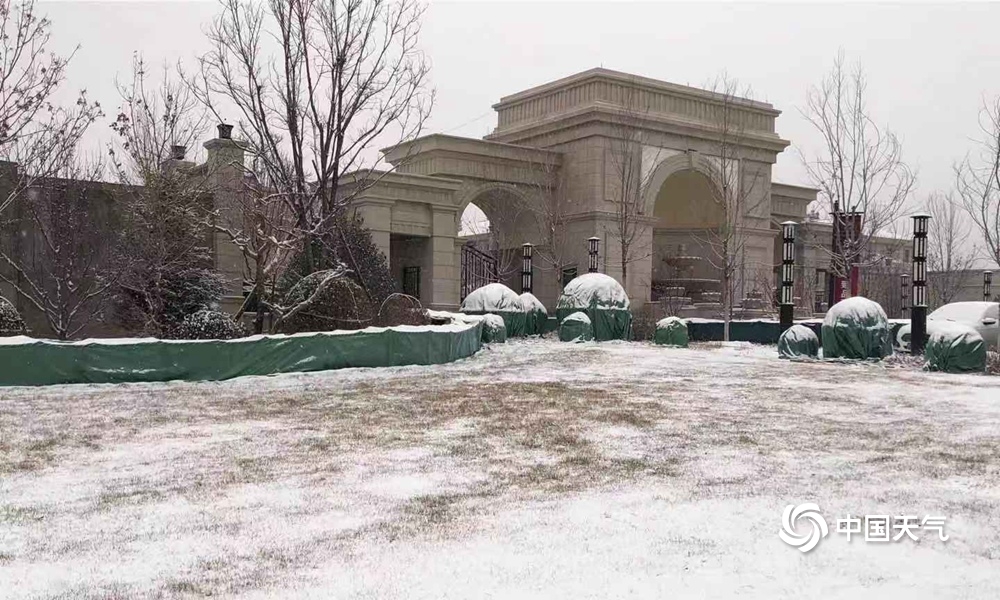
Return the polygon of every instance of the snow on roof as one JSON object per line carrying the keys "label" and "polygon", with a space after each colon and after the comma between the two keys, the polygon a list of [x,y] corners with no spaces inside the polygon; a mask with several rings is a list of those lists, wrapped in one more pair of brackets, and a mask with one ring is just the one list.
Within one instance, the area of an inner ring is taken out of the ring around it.
{"label": "snow on roof", "polygon": [[855,296],[840,301],[831,307],[827,312],[823,322],[823,326],[833,326],[837,321],[844,320],[856,322],[864,322],[879,321],[887,324],[887,317],[881,306],[875,302],[862,296]]}
{"label": "snow on roof", "polygon": [[518,294],[502,283],[491,283],[475,290],[466,297],[461,306],[461,311],[490,312],[523,312]]}
{"label": "snow on roof", "polygon": [[599,273],[588,273],[572,280],[565,287],[556,308],[565,309],[582,308],[629,309],[629,299],[623,287],[614,279],[607,275]]}
{"label": "snow on roof", "polygon": [[576,312],[569,315],[563,319],[564,323],[568,321],[578,321],[590,325],[591,321],[587,314],[583,312]]}
{"label": "snow on roof", "polygon": [[547,314],[547,311],[543,303],[541,303],[531,292],[523,292],[519,298],[522,306],[525,311],[532,311],[539,310]]}

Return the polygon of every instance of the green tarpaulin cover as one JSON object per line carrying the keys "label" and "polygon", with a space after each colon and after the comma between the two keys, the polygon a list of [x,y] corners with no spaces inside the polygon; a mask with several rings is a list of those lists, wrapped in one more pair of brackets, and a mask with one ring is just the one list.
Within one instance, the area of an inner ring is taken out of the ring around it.
{"label": "green tarpaulin cover", "polygon": [[784,358],[796,359],[801,358],[817,358],[819,347],[819,339],[813,331],[804,325],[796,324],[784,331],[780,336],[778,342],[778,349],[779,357]]}
{"label": "green tarpaulin cover", "polygon": [[507,337],[516,337],[525,335],[525,328],[526,316],[518,295],[505,285],[498,283],[493,283],[478,288],[469,294],[462,303],[461,312],[466,314],[475,315],[496,314],[503,318],[507,331]]}
{"label": "green tarpaulin cover", "polygon": [[335,332],[253,337],[227,341],[166,341],[150,339],[140,340],[85,340],[81,342],[59,342],[22,337],[0,338],[0,385],[41,385],[71,383],[159,382],[172,380],[213,381],[242,376],[314,371],[353,367],[373,367],[442,364],[470,356],[481,348],[481,322],[432,326],[404,326]]}
{"label": "green tarpaulin cover", "polygon": [[506,324],[501,316],[494,314],[488,314],[483,316],[482,339],[483,343],[501,343],[505,342],[507,338],[506,331]]}
{"label": "green tarpaulin cover", "polygon": [[546,308],[534,295],[529,292],[521,293],[519,298],[523,309],[525,313],[525,331],[526,335],[541,335],[546,332],[548,316]]}
{"label": "green tarpaulin cover", "polygon": [[891,331],[885,312],[878,304],[864,297],[857,296],[840,301],[828,310],[822,325],[822,345],[824,358],[871,359],[880,359],[892,354]]}
{"label": "green tarpaulin cover", "polygon": [[930,370],[959,373],[964,372],[984,372],[986,364],[986,345],[981,335],[971,327],[959,323],[936,320],[930,330],[925,346],[925,359]]}
{"label": "green tarpaulin cover", "polygon": [[683,319],[675,316],[663,318],[657,322],[654,337],[654,343],[658,345],[665,345],[683,347],[687,347],[689,339],[687,326]]}
{"label": "green tarpaulin cover", "polygon": [[598,273],[588,273],[572,280],[565,287],[557,305],[557,317],[560,323],[568,316],[576,312],[584,312],[590,319],[593,329],[594,339],[599,341],[617,339],[628,339],[630,335],[632,316],[629,310],[629,300],[622,286],[611,277]]}
{"label": "green tarpaulin cover", "polygon": [[559,340],[565,342],[577,342],[590,341],[594,339],[592,324],[588,316],[582,312],[575,312],[563,319],[559,327]]}

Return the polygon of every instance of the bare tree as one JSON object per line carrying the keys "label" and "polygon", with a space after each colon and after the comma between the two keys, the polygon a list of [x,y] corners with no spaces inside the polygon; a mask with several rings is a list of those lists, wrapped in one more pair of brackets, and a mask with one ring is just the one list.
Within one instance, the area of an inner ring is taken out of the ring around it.
{"label": "bare tree", "polygon": [[17,177],[0,197],[0,214],[38,180],[53,176],[62,171],[72,162],[80,139],[91,124],[102,115],[99,104],[88,101],[85,90],[80,92],[74,105],[68,108],[54,105],[54,97],[65,80],[66,68],[72,56],[59,57],[49,51],[51,21],[39,14],[34,0],[15,2],[0,0],[0,160],[18,163]]}
{"label": "bare tree", "polygon": [[993,262],[1000,264],[1000,97],[989,103],[984,102],[980,115],[980,126],[983,136],[977,141],[973,155],[967,157],[955,167],[958,195],[982,241],[986,253]]}
{"label": "bare tree", "polygon": [[[644,150],[647,146],[647,135],[642,125],[643,118],[650,110],[648,104],[643,104],[634,85],[624,87],[622,101],[612,123],[608,149],[614,186],[610,200],[615,209],[615,224],[608,229],[610,240],[618,247],[623,287],[627,287],[629,265],[652,255],[652,248],[643,244],[643,234],[648,226],[645,221],[644,198],[653,170],[643,168],[645,163]],[[659,161],[654,157],[652,165]]]}
{"label": "bare tree", "polygon": [[[385,173],[367,168],[377,163],[374,148],[413,139],[422,129],[434,96],[427,92],[428,65],[416,46],[423,7],[412,0],[334,0],[325,3],[312,0],[223,0],[223,11],[207,32],[212,48],[200,59],[200,71],[191,83],[198,96],[216,116],[235,111],[247,152],[272,190],[293,215],[307,272],[324,267],[322,253],[317,254],[317,245],[330,249],[337,244],[339,221],[351,199],[375,183]],[[341,186],[341,177],[348,172],[360,173],[348,190]],[[352,255],[337,257],[359,273]]]}
{"label": "bare tree", "polygon": [[724,340],[728,341],[737,293],[742,287],[746,258],[747,233],[745,225],[748,216],[759,208],[765,199],[763,173],[747,165],[746,132],[745,114],[742,108],[751,96],[751,90],[722,74],[710,88],[718,95],[712,121],[713,137],[712,154],[715,164],[710,177],[714,203],[721,217],[717,225],[707,230],[702,240],[709,249],[708,261],[719,274],[724,325]]}
{"label": "bare tree", "polygon": [[563,270],[572,263],[572,259],[575,255],[572,246],[573,241],[570,237],[568,229],[568,218],[572,208],[572,202],[569,196],[565,172],[557,165],[542,165],[540,178],[534,187],[531,205],[540,236],[534,253],[542,269],[551,271],[559,289]]}
{"label": "bare tree", "polygon": [[128,272],[121,278],[116,295],[116,314],[124,326],[152,335],[165,335],[188,314],[201,309],[215,307],[224,292],[224,280],[213,268],[209,230],[204,223],[204,213],[212,207],[211,164],[196,170],[194,163],[185,160],[186,149],[204,135],[207,118],[200,104],[184,84],[172,78],[165,68],[159,81],[151,80],[147,66],[140,56],[135,56],[131,79],[118,85],[121,102],[118,116],[111,126],[118,139],[109,149],[112,173],[122,185],[119,201],[131,264]]}
{"label": "bare tree", "polygon": [[931,302],[934,307],[952,302],[957,294],[966,271],[972,269],[976,262],[978,251],[975,245],[968,242],[972,233],[972,223],[966,220],[966,214],[961,204],[955,200],[953,194],[932,193],[926,198],[925,209],[931,216],[934,232],[928,239],[928,270],[934,273],[934,280],[930,287]]}
{"label": "bare tree", "polygon": [[287,267],[299,245],[300,236],[294,225],[294,218],[280,195],[272,192],[267,184],[249,176],[242,183],[242,187],[233,198],[234,205],[226,207],[213,206],[206,222],[212,229],[221,233],[240,250],[244,260],[244,269],[252,290],[234,316],[238,320],[251,306],[256,305],[254,333],[263,333],[265,309],[275,303],[274,297],[277,292],[278,279]]}
{"label": "bare tree", "polygon": [[525,242],[521,226],[524,219],[533,212],[530,203],[517,194],[501,192],[489,192],[477,200],[490,209],[490,216],[486,220],[462,216],[461,230],[468,236],[472,237],[474,245],[496,258],[496,276],[502,282],[521,271],[521,244]]}
{"label": "bare tree", "polygon": [[864,265],[871,240],[896,220],[915,184],[915,176],[903,159],[901,142],[892,131],[878,125],[869,112],[867,101],[867,79],[860,65],[848,71],[842,53],[820,84],[809,91],[807,105],[802,114],[822,136],[823,146],[813,158],[802,158],[812,183],[820,190],[817,209],[828,219],[839,211],[863,213],[863,224],[857,232],[850,227],[843,227],[843,243],[838,250],[821,246],[831,257],[831,272],[838,278],[849,279],[852,267]]}
{"label": "bare tree", "polygon": [[3,234],[13,236],[15,242],[10,248],[0,245],[0,258],[9,269],[0,269],[0,279],[11,285],[17,293],[44,317],[53,334],[60,340],[72,339],[86,327],[101,319],[111,294],[127,264],[121,249],[119,225],[113,206],[115,197],[109,185],[98,181],[105,170],[99,162],[85,163],[75,161],[58,173],[59,177],[33,178],[31,187],[17,196],[9,211],[16,217],[7,223]]}

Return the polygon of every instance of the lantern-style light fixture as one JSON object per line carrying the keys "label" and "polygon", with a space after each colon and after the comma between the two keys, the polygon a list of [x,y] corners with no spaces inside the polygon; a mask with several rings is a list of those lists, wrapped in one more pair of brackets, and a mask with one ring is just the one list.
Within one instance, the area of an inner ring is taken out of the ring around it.
{"label": "lantern-style light fixture", "polygon": [[533,271],[532,262],[533,246],[529,243],[524,243],[522,246],[522,293],[531,293],[533,285]]}
{"label": "lantern-style light fixture", "polygon": [[781,283],[779,303],[779,310],[780,328],[782,332],[792,326],[794,317],[794,299],[793,294],[795,247],[795,230],[797,223],[790,221],[781,223],[782,233],[782,250]]}
{"label": "lantern-style light fixture", "polygon": [[589,273],[598,273],[599,253],[599,247],[600,239],[596,236],[588,239],[589,245]]}
{"label": "lantern-style light fixture", "polygon": [[983,285],[984,301],[988,302],[991,301],[992,295],[991,285],[992,283],[992,272],[987,270],[983,272]]}
{"label": "lantern-style light fixture", "polygon": [[922,353],[926,340],[927,290],[927,274],[926,265],[928,241],[927,240],[930,215],[926,214],[913,215],[913,256],[911,321],[911,353],[916,354]]}

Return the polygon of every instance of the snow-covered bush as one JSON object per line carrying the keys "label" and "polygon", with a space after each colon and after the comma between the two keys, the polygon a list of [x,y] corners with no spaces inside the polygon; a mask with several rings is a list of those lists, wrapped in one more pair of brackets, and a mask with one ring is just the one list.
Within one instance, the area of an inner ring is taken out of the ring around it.
{"label": "snow-covered bush", "polygon": [[[282,302],[284,308],[290,316],[284,318],[279,325],[280,332],[289,334],[300,332],[362,329],[373,324],[376,312],[365,290],[353,280],[341,269],[316,272],[304,277],[289,290]],[[297,307],[301,307],[297,312],[291,314]]]}
{"label": "snow-covered bush", "polygon": [[495,314],[487,314],[483,316],[482,324],[482,341],[485,343],[501,343],[505,342],[507,337],[506,332],[506,326],[503,318]]}
{"label": "snow-covered bush", "polygon": [[840,301],[828,310],[822,326],[822,345],[824,358],[880,359],[892,354],[892,335],[886,314],[880,305],[864,297],[857,296]]}
{"label": "snow-covered bush", "polygon": [[594,339],[593,327],[590,319],[585,312],[575,312],[565,317],[560,324],[559,331],[559,340],[565,342],[577,342],[590,341]]}
{"label": "snow-covered bush", "polygon": [[223,340],[240,338],[247,335],[245,329],[228,314],[224,312],[211,310],[201,310],[188,315],[176,326],[169,332],[169,337],[175,339],[202,340],[219,339]]}
{"label": "snow-covered bush", "polygon": [[505,285],[500,283],[493,283],[478,288],[472,292],[462,301],[461,313],[476,315],[494,314],[501,316],[506,325],[506,337],[524,336],[526,316],[519,297],[515,292]]}
{"label": "snow-covered bush", "polygon": [[981,335],[973,328],[964,324],[939,320],[930,332],[925,345],[924,354],[928,369],[936,371],[955,372],[984,372],[986,367],[986,345]]}
{"label": "snow-covered bush", "polygon": [[657,321],[654,342],[658,345],[666,345],[682,347],[687,347],[689,339],[688,331],[686,323],[683,319],[675,316],[671,316]]}
{"label": "snow-covered bush", "polygon": [[779,357],[784,358],[815,358],[818,356],[819,344],[819,339],[813,331],[804,325],[796,324],[784,331],[780,336],[778,342],[778,347]]}
{"label": "snow-covered bush", "polygon": [[632,316],[629,310],[630,303],[623,287],[610,276],[599,273],[588,273],[572,280],[565,287],[557,305],[557,316],[561,322],[566,316],[579,311],[585,312],[592,323],[594,337],[598,340],[627,339],[630,335]]}
{"label": "snow-covered bush", "polygon": [[24,321],[12,304],[0,296],[0,337],[23,335],[26,331]]}
{"label": "snow-covered bush", "polygon": [[526,316],[525,331],[526,335],[540,335],[544,333],[547,324],[548,314],[544,305],[531,292],[524,292],[519,297],[520,303]]}

